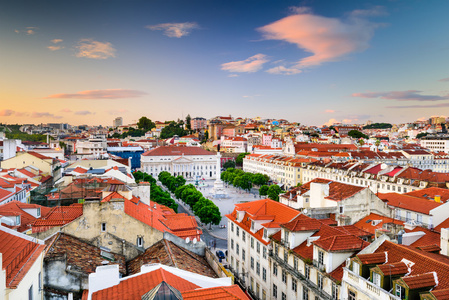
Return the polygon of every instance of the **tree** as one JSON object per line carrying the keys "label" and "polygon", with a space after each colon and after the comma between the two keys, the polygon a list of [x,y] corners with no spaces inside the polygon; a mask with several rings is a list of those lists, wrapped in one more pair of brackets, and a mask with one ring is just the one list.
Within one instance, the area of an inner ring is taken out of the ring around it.
{"label": "tree", "polygon": [[262,196],[266,196],[269,188],[270,187],[266,185],[262,185],[259,189],[259,195]]}
{"label": "tree", "polygon": [[144,117],[141,117],[137,123],[138,128],[142,130],[147,131],[151,130],[151,129],[156,127],[154,122],[153,122],[149,119],[147,117],[143,116]]}
{"label": "tree", "polygon": [[257,173],[252,175],[252,183],[259,186],[266,185],[269,180],[269,177],[266,175],[259,173]]}
{"label": "tree", "polygon": [[426,132],[422,132],[418,134],[417,134],[416,138],[419,139],[428,135],[428,133]]}
{"label": "tree", "polygon": [[212,224],[218,225],[220,223],[221,219],[221,215],[219,209],[216,205],[212,203],[211,205],[207,205],[198,210],[197,216],[199,217],[202,223],[209,224],[211,229]]}
{"label": "tree", "polygon": [[236,164],[236,165],[241,166],[242,166],[243,162],[243,158],[250,153],[240,153],[235,160]]}
{"label": "tree", "polygon": [[230,160],[226,161],[223,165],[223,168],[226,169],[231,168],[235,168],[236,163],[235,162],[234,160]]}
{"label": "tree", "polygon": [[191,129],[191,118],[189,113],[186,117],[185,123],[186,125],[186,129],[190,131]]}
{"label": "tree", "polygon": [[363,138],[368,139],[368,136],[357,130],[352,130],[348,132],[348,136],[352,137],[356,139],[358,139]]}
{"label": "tree", "polygon": [[277,185],[271,185],[268,189],[267,194],[269,198],[275,201],[279,201],[279,195],[282,191],[280,187]]}

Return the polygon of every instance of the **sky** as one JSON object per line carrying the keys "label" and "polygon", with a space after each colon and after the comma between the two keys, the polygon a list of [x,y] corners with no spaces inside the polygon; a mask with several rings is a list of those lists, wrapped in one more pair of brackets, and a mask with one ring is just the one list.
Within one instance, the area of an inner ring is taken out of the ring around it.
{"label": "sky", "polygon": [[328,1],[320,0],[291,1],[267,0],[147,0],[15,1],[0,1],[0,122],[11,124],[63,123],[111,126],[114,118],[122,116],[125,124],[135,123],[142,115],[156,121],[183,119],[187,116],[210,118],[215,116],[252,117],[283,119],[308,125],[343,123],[387,122],[394,123],[410,122],[435,116],[449,116],[449,1],[423,0]]}

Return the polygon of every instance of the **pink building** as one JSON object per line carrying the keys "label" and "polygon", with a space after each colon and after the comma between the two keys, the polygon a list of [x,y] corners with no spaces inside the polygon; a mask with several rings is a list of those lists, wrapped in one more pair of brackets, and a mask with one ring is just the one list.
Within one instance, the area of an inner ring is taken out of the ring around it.
{"label": "pink building", "polygon": [[270,146],[271,148],[272,135],[270,134],[263,134],[262,137],[262,145],[266,146]]}
{"label": "pink building", "polygon": [[191,120],[191,129],[194,130],[207,128],[207,120],[205,118],[197,117],[192,119]]}

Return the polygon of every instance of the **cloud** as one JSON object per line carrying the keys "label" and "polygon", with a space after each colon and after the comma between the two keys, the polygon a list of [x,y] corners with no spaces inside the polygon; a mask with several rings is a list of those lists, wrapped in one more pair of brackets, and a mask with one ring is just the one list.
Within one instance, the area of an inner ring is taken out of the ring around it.
{"label": "cloud", "polygon": [[60,111],[62,112],[69,113],[73,111],[67,108],[65,108]]}
{"label": "cloud", "polygon": [[244,98],[250,98],[259,97],[262,95],[257,94],[255,95],[247,95],[241,96]]}
{"label": "cloud", "polygon": [[239,75],[235,74],[230,74],[226,77],[239,77]]}
{"label": "cloud", "polygon": [[386,106],[386,108],[398,109],[409,108],[438,108],[449,107],[449,103],[438,103],[440,104],[426,105],[415,105],[397,106]]}
{"label": "cloud", "polygon": [[59,43],[63,41],[62,39],[54,39],[50,41],[55,44]]}
{"label": "cloud", "polygon": [[449,76],[448,78],[444,78],[437,81],[444,82],[449,82]]}
{"label": "cloud", "polygon": [[332,118],[330,119],[325,123],[322,125],[329,126],[330,126],[337,123],[342,123],[340,122],[336,119]]}
{"label": "cloud", "polygon": [[51,113],[47,112],[33,112],[31,115],[32,118],[40,118],[44,117],[51,118],[59,119],[63,117],[61,116],[57,116]]}
{"label": "cloud", "polygon": [[107,42],[102,42],[96,41],[92,39],[81,39],[75,47],[78,51],[76,54],[76,57],[83,57],[95,59],[105,59],[110,58],[115,56],[116,49],[112,45],[111,43]]}
{"label": "cloud", "polygon": [[57,98],[59,99],[63,98],[68,99],[66,98],[83,99],[113,99],[132,98],[136,98],[148,94],[142,91],[122,89],[106,89],[104,90],[91,90],[81,91],[76,93],[70,94],[69,93],[55,94],[45,97],[45,99],[53,99]]}
{"label": "cloud", "polygon": [[81,111],[77,111],[73,114],[78,115],[86,115],[95,114],[95,113],[85,110]]}
{"label": "cloud", "polygon": [[270,73],[271,74],[276,74],[289,75],[293,75],[298,74],[302,72],[300,69],[294,67],[292,68],[287,68],[283,66],[278,66],[267,70],[266,72]]}
{"label": "cloud", "polygon": [[10,116],[14,114],[15,112],[15,111],[8,109],[2,109],[4,110],[0,110],[0,116]]}
{"label": "cloud", "polygon": [[[345,19],[330,18],[312,14],[308,8],[300,7],[289,8],[294,14],[257,29],[263,36],[267,40],[275,40],[284,41],[295,45],[304,51],[312,53],[312,55],[304,58],[295,63],[292,67],[283,69],[279,68],[270,69],[268,73],[291,75],[299,73],[301,69],[320,65],[327,62],[333,62],[341,60],[351,53],[361,52],[367,49],[376,28],[381,25],[366,20],[366,17],[370,15],[367,11],[352,11]],[[296,73],[291,69],[297,69]]]}
{"label": "cloud", "polygon": [[23,116],[27,116],[30,115],[26,112],[15,112],[15,116],[19,117]]}
{"label": "cloud", "polygon": [[335,113],[335,110],[330,109],[326,109],[325,112],[326,113]]}
{"label": "cloud", "polygon": [[47,48],[52,51],[55,51],[60,50],[66,48],[63,46],[48,46]]}
{"label": "cloud", "polygon": [[164,31],[164,35],[171,37],[181,38],[181,37],[189,35],[192,30],[200,27],[194,22],[186,22],[184,23],[165,23],[154,25],[149,25],[145,27],[151,30],[159,30]]}
{"label": "cloud", "polygon": [[257,54],[253,56],[241,61],[235,61],[221,64],[221,70],[223,70],[231,72],[238,72],[242,73],[245,72],[250,73],[255,72],[261,69],[265,63],[269,61],[266,55],[262,54]]}
{"label": "cloud", "polygon": [[108,113],[112,115],[115,115],[128,112],[128,110],[126,109],[120,109],[116,110],[109,110]]}
{"label": "cloud", "polygon": [[353,97],[368,98],[377,98],[390,100],[407,101],[430,101],[449,100],[449,94],[444,96],[432,95],[421,95],[422,91],[414,90],[408,90],[406,91],[397,91],[379,92],[357,93],[352,94]]}
{"label": "cloud", "polygon": [[18,34],[20,33],[24,33],[28,35],[33,35],[35,34],[37,29],[39,28],[35,27],[26,27],[25,29],[21,30],[15,29],[14,32]]}

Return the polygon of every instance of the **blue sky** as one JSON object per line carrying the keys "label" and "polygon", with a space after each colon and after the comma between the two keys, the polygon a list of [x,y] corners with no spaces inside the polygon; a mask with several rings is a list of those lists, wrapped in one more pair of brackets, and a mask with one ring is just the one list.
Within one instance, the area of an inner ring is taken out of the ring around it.
{"label": "blue sky", "polygon": [[116,116],[123,116],[125,123],[132,123],[143,115],[155,120],[178,119],[189,115],[209,118],[218,115],[241,117],[281,118],[312,125],[336,122],[363,123],[369,120],[380,122],[408,122],[436,115],[449,115],[449,22],[447,18],[449,2],[441,1],[215,1],[18,1],[0,3],[0,69],[0,121],[7,123],[30,123],[67,122],[72,124],[109,125]]}

